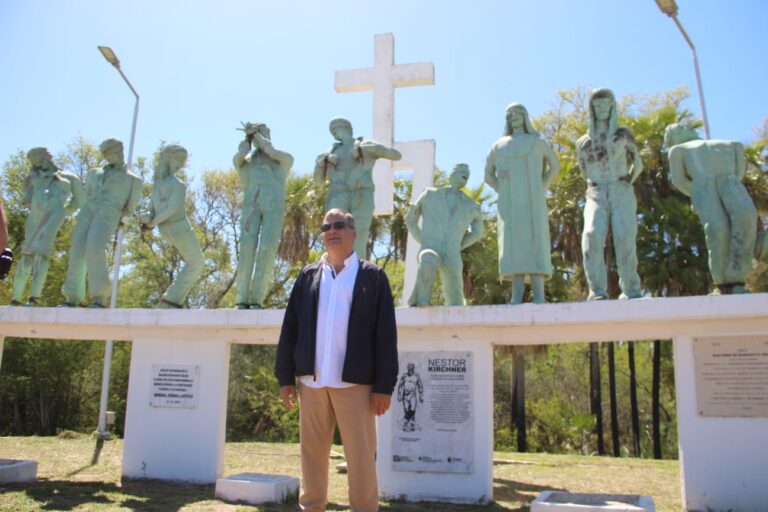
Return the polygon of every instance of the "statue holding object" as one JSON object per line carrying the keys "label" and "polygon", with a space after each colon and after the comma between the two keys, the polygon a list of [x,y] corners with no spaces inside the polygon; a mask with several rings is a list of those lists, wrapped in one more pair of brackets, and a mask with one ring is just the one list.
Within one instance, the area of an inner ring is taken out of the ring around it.
{"label": "statue holding object", "polygon": [[336,118],[330,121],[329,130],[336,140],[331,149],[317,157],[314,174],[316,182],[322,184],[328,181],[328,190],[326,210],[337,208],[351,213],[356,220],[357,237],[355,242],[354,249],[359,258],[367,259],[367,245],[374,209],[374,185],[372,172],[376,159],[400,160],[401,154],[396,150],[373,141],[353,138],[352,124],[345,118]]}
{"label": "statue holding object", "polygon": [[[461,250],[473,244],[483,236],[483,222],[479,205],[461,190],[467,183],[470,174],[469,167],[465,164],[458,164],[452,170],[450,176],[450,186],[439,188],[429,188],[423,192],[415,202],[411,204],[406,217],[406,225],[410,233],[421,246],[418,256],[418,270],[415,287],[407,304],[414,306],[429,306],[431,299],[433,286],[438,272],[441,280],[445,305],[466,305],[464,295]],[[421,226],[417,223],[421,217]]]}

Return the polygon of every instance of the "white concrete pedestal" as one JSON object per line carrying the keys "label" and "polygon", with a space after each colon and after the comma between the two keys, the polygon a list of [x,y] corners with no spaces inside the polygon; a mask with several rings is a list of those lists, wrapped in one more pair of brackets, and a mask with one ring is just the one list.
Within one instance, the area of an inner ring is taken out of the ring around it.
{"label": "white concrete pedestal", "polygon": [[[728,510],[743,512],[763,512],[768,509],[768,417],[705,417],[700,415],[697,406],[693,337],[679,336],[674,339],[674,362],[681,474],[684,508],[689,511]],[[711,331],[708,336],[729,335],[728,331]],[[763,337],[768,338],[768,334],[763,330]],[[738,335],[732,335],[733,340],[739,339]]]}
{"label": "white concrete pedestal", "polygon": [[216,480],[215,496],[221,500],[236,502],[240,501],[252,504],[259,504],[269,502],[275,502],[280,503],[284,502],[292,496],[297,496],[299,491],[299,479],[291,476],[250,473],[243,473]]}
{"label": "white concrete pedestal", "polygon": [[37,471],[38,465],[37,461],[31,460],[22,460],[0,459],[0,483],[20,483],[34,481],[37,477]]}
{"label": "white concrete pedestal", "polygon": [[531,506],[531,512],[655,512],[655,506],[652,498],[648,496],[575,493],[548,490],[541,493],[534,501]]}
{"label": "white concrete pedestal", "polygon": [[393,407],[400,407],[395,398],[389,411],[378,419],[378,443],[377,466],[380,494],[385,499],[404,499],[408,501],[434,501],[485,504],[492,500],[493,432],[493,351],[491,342],[476,340],[468,331],[444,337],[432,337],[429,332],[409,332],[407,350],[415,352],[462,351],[472,352],[472,406],[473,432],[472,439],[463,440],[472,444],[472,469],[470,474],[403,471],[393,470]]}
{"label": "white concrete pedestal", "polygon": [[[201,483],[214,483],[222,474],[225,434],[230,345],[227,341],[168,340],[140,338],[133,341],[129,382],[122,470],[123,477],[189,481]],[[153,365],[157,369],[157,365],[197,370],[197,385],[193,407],[164,406],[153,405]]]}

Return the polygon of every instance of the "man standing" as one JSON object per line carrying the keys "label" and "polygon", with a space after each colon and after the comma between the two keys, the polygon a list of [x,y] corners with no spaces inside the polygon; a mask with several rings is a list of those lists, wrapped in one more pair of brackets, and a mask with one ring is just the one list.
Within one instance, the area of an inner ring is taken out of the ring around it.
{"label": "man standing", "polygon": [[141,197],[142,189],[142,182],[140,177],[128,170],[124,162],[123,143],[117,139],[111,138],[103,141],[99,147],[102,156],[108,163],[102,167],[89,171],[85,184],[86,202],[78,214],[71,239],[67,275],[62,291],[65,298],[64,306],[76,307],[82,304],[85,298],[86,286],[86,273],[89,301],[92,307],[109,307],[110,283],[106,254],[110,239],[118,229],[123,216],[133,213]]}
{"label": "man standing", "polygon": [[744,283],[751,268],[755,244],[757,225],[757,210],[742,181],[746,168],[743,144],[736,141],[714,140],[700,140],[696,131],[682,124],[672,124],[665,129],[665,142],[669,148],[670,179],[675,187],[690,198],[703,226],[707,245],[709,269],[715,286],[713,294],[748,293]]}
{"label": "man standing", "polygon": [[589,121],[588,132],[577,141],[576,147],[579,166],[587,182],[582,248],[585,273],[589,288],[588,300],[608,299],[606,269],[604,255],[605,242],[610,227],[612,233],[622,298],[638,298],[642,296],[640,280],[637,270],[636,238],[637,232],[637,202],[632,185],[643,170],[642,161],[632,133],[624,127],[619,127],[615,97],[610,89],[596,89],[591,96],[589,106]]}
{"label": "man standing", "polygon": [[373,141],[353,138],[352,124],[345,118],[335,118],[330,123],[330,132],[337,141],[328,152],[322,153],[317,157],[314,175],[316,182],[323,184],[327,178],[329,185],[327,199],[327,209],[338,208],[349,212],[356,218],[359,232],[354,248],[359,257],[366,259],[368,238],[374,210],[374,185],[372,172],[376,159],[383,158],[396,161],[401,159],[401,154],[396,150]]}
{"label": "man standing", "polygon": [[25,224],[25,237],[15,275],[11,305],[21,305],[28,278],[32,275],[32,283],[27,305],[34,306],[39,304],[50,263],[51,254],[56,236],[66,217],[81,207],[85,200],[85,193],[81,180],[76,176],[57,168],[49,151],[41,146],[30,150],[27,155],[31,167],[30,173],[25,182],[24,204],[30,208]]}
{"label": "man standing", "polygon": [[271,132],[265,123],[246,123],[243,129],[245,136],[232,160],[243,184],[243,198],[240,222],[241,238],[236,279],[237,309],[261,309],[273,274],[272,270],[282,233],[285,209],[285,193],[286,181],[293,162],[292,156],[273,147],[270,137]]}
{"label": "man standing", "polygon": [[338,424],[343,441],[348,470],[350,507],[352,511],[378,511],[378,489],[375,465],[376,445],[375,416],[384,414],[389,409],[398,371],[397,340],[393,299],[387,277],[382,269],[359,258],[353,249],[356,237],[355,220],[351,214],[332,208],[325,215],[321,229],[327,251],[320,260],[302,269],[294,284],[286,311],[278,346],[275,371],[280,387],[280,398],[287,407],[293,407],[297,397],[295,378],[299,378],[301,460],[302,464],[302,492],[299,499],[300,509],[308,511],[325,511],[327,500],[329,456],[335,424]]}
{"label": "man standing", "polygon": [[407,363],[407,372],[401,376],[397,388],[397,400],[403,404],[403,411],[404,415],[403,419],[402,430],[409,432],[416,430],[416,410],[419,402],[423,404],[423,384],[419,374],[415,370],[415,363]]}
{"label": "man standing", "polygon": [[[430,304],[434,282],[439,270],[445,305],[466,305],[463,283],[461,251],[473,244],[481,238],[483,233],[483,224],[480,206],[460,189],[466,186],[470,173],[467,164],[457,164],[452,170],[450,176],[450,186],[426,189],[410,207],[406,216],[406,225],[413,238],[422,245],[418,255],[418,270],[416,283],[412,294],[408,302],[411,306],[426,306]],[[420,216],[422,220],[421,228],[418,223]]]}

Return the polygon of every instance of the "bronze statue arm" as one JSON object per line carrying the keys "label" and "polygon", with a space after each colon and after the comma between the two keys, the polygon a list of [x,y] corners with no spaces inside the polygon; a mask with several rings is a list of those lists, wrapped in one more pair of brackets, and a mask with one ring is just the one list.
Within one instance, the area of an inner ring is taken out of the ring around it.
{"label": "bronze statue arm", "polygon": [[740,181],[745,174],[746,170],[746,163],[744,149],[743,145],[739,142],[735,142],[735,170],[736,176]]}
{"label": "bronze statue arm", "polygon": [[632,164],[629,170],[628,174],[630,183],[634,183],[639,176],[643,170],[643,166],[642,159],[635,143],[633,142],[627,142],[627,150],[629,154],[632,158]]}
{"label": "bronze statue arm", "polygon": [[133,213],[138,205],[140,201],[142,193],[143,184],[140,178],[136,177],[136,178],[132,180],[131,187],[131,192],[123,210],[123,214],[128,215]]}
{"label": "bronze statue arm", "polygon": [[494,149],[492,148],[487,158],[485,170],[485,181],[494,191],[498,192],[498,180],[496,174],[496,170],[494,153],[495,153]]}
{"label": "bronze statue arm", "polygon": [[154,209],[154,202],[152,207],[153,211],[152,220],[145,224],[150,228],[153,228],[169,218],[180,209],[184,209],[184,201],[186,194],[186,187],[180,182],[174,182],[169,200],[166,207],[159,212]]}
{"label": "bronze statue arm", "polygon": [[673,146],[668,153],[670,179],[674,187],[687,196],[691,196],[691,187],[692,181],[685,171],[684,157],[683,153],[685,150],[678,146]]}
{"label": "bronze statue arm", "polygon": [[421,215],[421,202],[424,195],[423,193],[414,204],[413,202],[409,207],[405,220],[406,226],[412,237],[420,244],[422,243],[422,231],[418,224],[418,220]]}
{"label": "bronze statue arm", "polygon": [[66,208],[66,214],[68,215],[81,208],[85,203],[86,199],[84,187],[81,180],[77,176],[67,173],[63,176],[70,182],[72,196]]}
{"label": "bronze statue arm", "polygon": [[544,188],[547,189],[560,172],[560,163],[558,157],[549,145],[545,141],[543,145],[545,149],[544,156],[544,161],[545,169],[542,175],[542,180]]}
{"label": "bronze statue arm", "polygon": [[465,233],[462,241],[461,248],[464,249],[474,244],[483,236],[484,230],[484,225],[480,208],[476,208],[475,216],[470,225],[470,231]]}

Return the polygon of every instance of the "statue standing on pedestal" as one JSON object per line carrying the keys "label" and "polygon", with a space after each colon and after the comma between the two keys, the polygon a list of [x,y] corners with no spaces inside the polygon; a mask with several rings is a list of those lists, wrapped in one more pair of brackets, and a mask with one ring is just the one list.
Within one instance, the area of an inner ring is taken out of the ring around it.
{"label": "statue standing on pedestal", "polygon": [[25,224],[25,236],[15,275],[11,305],[18,305],[22,303],[28,279],[32,274],[32,283],[27,305],[34,306],[39,304],[50,263],[50,258],[56,236],[66,217],[81,207],[85,201],[85,192],[81,180],[75,175],[57,168],[47,148],[39,147],[30,150],[26,155],[31,167],[25,182],[23,204],[30,208]]}
{"label": "statue standing on pedestal", "polygon": [[637,202],[632,185],[643,170],[642,161],[633,135],[628,129],[618,126],[618,116],[614,94],[608,89],[597,89],[590,95],[588,132],[577,141],[576,148],[580,169],[587,181],[586,200],[584,212],[584,229],[582,235],[582,249],[585,273],[589,288],[588,300],[599,300],[608,298],[604,249],[609,226],[612,232],[622,298],[638,298],[642,296],[640,280],[637,270],[636,239],[637,231]]}
{"label": "statue standing on pedestal", "polygon": [[182,146],[174,144],[162,146],[155,169],[151,199],[150,213],[139,217],[142,231],[150,231],[157,225],[161,236],[176,247],[185,264],[161,299],[160,308],[182,308],[189,292],[199,279],[204,269],[204,257],[198,240],[187,217],[185,209],[186,185],[174,175],[186,164],[188,152]]}
{"label": "statue standing on pedestal", "polygon": [[330,123],[330,132],[337,141],[328,152],[322,153],[317,157],[314,174],[316,181],[321,184],[328,180],[327,210],[338,208],[352,214],[356,221],[357,237],[354,247],[356,254],[363,259],[367,258],[367,245],[374,209],[374,186],[372,170],[376,160],[382,158],[399,161],[402,155],[396,150],[373,141],[353,138],[352,124],[344,118],[335,118]]}
{"label": "statue standing on pedestal", "polygon": [[[479,205],[464,193],[461,189],[466,186],[470,174],[469,167],[465,164],[458,164],[452,170],[450,176],[450,186],[439,188],[427,188],[410,207],[406,217],[407,228],[416,241],[421,244],[418,260],[418,270],[415,287],[408,303],[412,306],[429,306],[431,299],[433,286],[438,272],[440,273],[445,305],[466,305],[463,289],[463,283],[461,250],[475,243],[483,235],[483,223]],[[421,227],[417,224],[421,216]]]}
{"label": "statue standing on pedestal", "polygon": [[545,303],[544,282],[552,273],[551,248],[546,199],[546,190],[559,171],[560,164],[553,150],[532,126],[527,110],[522,104],[514,103],[507,107],[504,135],[494,143],[487,158],[485,180],[498,194],[498,215],[497,226],[500,279],[512,281],[511,305],[522,303],[525,278],[530,278],[535,303]]}
{"label": "statue standing on pedestal", "polygon": [[241,234],[236,281],[237,309],[262,309],[270,281],[283,228],[285,209],[285,190],[287,178],[293,163],[293,158],[290,154],[274,149],[270,139],[270,131],[265,123],[246,123],[244,127],[245,139],[241,142],[233,160],[243,184],[243,198],[240,223]]}
{"label": "statue standing on pedestal", "polygon": [[62,289],[65,299],[64,306],[79,306],[84,302],[86,291],[86,275],[88,295],[91,307],[109,307],[110,282],[106,256],[111,237],[115,234],[124,215],[132,214],[141,197],[142,189],[141,178],[127,169],[124,160],[123,143],[117,139],[111,138],[103,141],[99,147],[102,156],[107,162],[105,166],[89,171],[85,184],[86,202],[78,214],[72,236],[69,254],[67,277]]}
{"label": "statue standing on pedestal", "polygon": [[665,142],[669,148],[670,177],[674,186],[690,198],[704,228],[707,247],[709,268],[715,287],[713,294],[749,293],[744,284],[754,256],[757,225],[757,211],[753,202],[741,180],[746,170],[744,148],[740,142],[719,140],[701,140],[695,130],[681,124],[672,124],[665,129]]}

